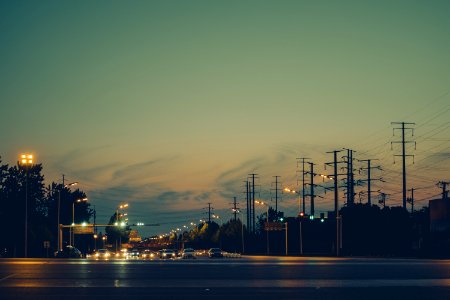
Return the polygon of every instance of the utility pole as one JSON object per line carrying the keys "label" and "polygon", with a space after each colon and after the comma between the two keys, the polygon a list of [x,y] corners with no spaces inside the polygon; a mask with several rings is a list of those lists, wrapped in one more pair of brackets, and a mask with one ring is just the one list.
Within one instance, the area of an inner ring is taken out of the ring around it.
{"label": "utility pole", "polygon": [[449,185],[449,182],[440,181],[438,184],[438,186],[442,187],[442,199],[445,200],[449,197],[448,196],[447,185]]}
{"label": "utility pole", "polygon": [[[301,157],[303,158],[297,158],[297,160],[301,160],[302,162],[302,211],[304,215],[306,213],[305,206],[305,194],[306,196],[305,189],[305,160],[311,159],[309,158]],[[300,201],[299,203],[299,213],[300,211]]]}
{"label": "utility pole", "polygon": [[414,212],[414,190],[416,189],[412,188],[409,190],[411,193],[411,197],[407,199],[407,202],[411,204],[411,214],[415,213]]}
{"label": "utility pole", "polygon": [[257,174],[253,173],[248,175],[251,176],[252,181],[251,184],[252,184],[251,189],[251,214],[252,232],[255,233],[256,222],[255,217],[255,179]]}
{"label": "utility pole", "polygon": [[366,182],[367,182],[367,193],[368,197],[367,202],[370,206],[372,204],[371,200],[371,196],[372,192],[371,185],[372,181],[378,180],[380,181],[384,181],[380,178],[374,179],[371,177],[371,171],[372,169],[376,169],[381,170],[381,167],[379,166],[371,166],[371,162],[374,160],[378,160],[376,159],[367,159],[365,160],[359,160],[359,162],[365,162],[367,163],[367,167],[362,167],[361,166],[360,171],[364,171],[364,169],[367,173],[367,179],[363,180],[361,180],[359,181]]}
{"label": "utility pole", "polygon": [[275,189],[273,189],[275,192],[275,215],[277,219],[278,217],[278,192],[280,189],[278,187],[279,183],[278,178],[280,178],[280,176],[272,176],[275,177]]}
{"label": "utility pole", "polygon": [[234,198],[232,205],[233,203],[233,207],[232,209],[234,217],[234,221],[237,221],[237,214],[239,210],[239,208],[237,206],[238,202],[237,204],[236,200],[237,202],[236,197],[233,197],[233,200]]}
{"label": "utility pole", "polygon": [[313,216],[314,216],[315,209],[314,208],[314,200],[316,196],[314,192],[314,186],[315,188],[314,180],[314,176],[318,174],[315,174],[314,171],[314,166],[315,164],[311,162],[308,162],[306,163],[310,165],[310,171],[306,173],[309,174],[310,174],[310,184],[309,182],[310,188],[310,194],[306,196],[310,196],[310,215]]}
{"label": "utility pole", "polygon": [[213,203],[208,203],[208,207],[204,209],[208,209],[208,224],[212,223],[211,222],[211,211],[215,208],[211,207],[211,204]]}
{"label": "utility pole", "polygon": [[[407,190],[406,183],[406,157],[408,156],[412,156],[413,158],[413,163],[414,161],[414,155],[406,155],[406,144],[409,143],[414,143],[416,149],[416,142],[412,141],[406,141],[405,138],[405,130],[411,130],[412,132],[412,136],[414,136],[414,129],[405,127],[405,125],[415,125],[415,123],[401,122],[391,122],[392,125],[401,125],[401,128],[393,128],[393,135],[395,134],[395,130],[401,130],[402,132],[402,140],[400,141],[395,141],[391,142],[391,149],[393,143],[401,143],[402,145],[402,153],[401,155],[394,155],[394,157],[395,158],[395,156],[402,156],[402,184],[403,204],[403,208],[406,209],[407,196],[406,194]],[[395,163],[395,159],[394,159],[394,163]]]}
{"label": "utility pole", "polygon": [[246,189],[246,219],[247,229],[250,233],[251,228],[250,215],[251,211],[250,200],[249,194],[250,195],[249,191],[250,189],[250,184],[248,180],[245,181]]}
{"label": "utility pole", "polygon": [[354,198],[355,194],[354,189],[354,185],[353,154],[354,150],[344,148],[344,150],[347,150],[347,156],[343,157],[346,158],[347,168],[346,166],[347,174],[346,184],[347,196],[347,206],[352,206],[354,203]]}
{"label": "utility pole", "polygon": [[335,151],[327,152],[328,153],[333,153],[333,162],[329,163],[326,163],[325,166],[328,165],[333,165],[333,170],[334,170],[333,174],[334,188],[334,209],[336,220],[336,256],[340,256],[341,241],[340,218],[339,214],[338,181],[338,168],[338,163],[342,163],[337,161],[337,154],[343,150],[333,150]]}

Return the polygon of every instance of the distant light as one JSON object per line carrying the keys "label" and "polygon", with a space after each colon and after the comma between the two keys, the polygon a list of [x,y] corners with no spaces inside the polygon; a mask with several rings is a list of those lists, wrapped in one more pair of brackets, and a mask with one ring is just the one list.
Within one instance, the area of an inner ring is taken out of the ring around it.
{"label": "distant light", "polygon": [[119,225],[118,222],[115,222],[114,225],[117,226]]}
{"label": "distant light", "polygon": [[321,220],[322,224],[324,221],[323,217]]}
{"label": "distant light", "polygon": [[87,226],[87,224],[88,223],[84,222],[82,224],[83,227]]}
{"label": "distant light", "polygon": [[310,218],[310,220],[314,220],[314,215],[312,215],[308,218]]}

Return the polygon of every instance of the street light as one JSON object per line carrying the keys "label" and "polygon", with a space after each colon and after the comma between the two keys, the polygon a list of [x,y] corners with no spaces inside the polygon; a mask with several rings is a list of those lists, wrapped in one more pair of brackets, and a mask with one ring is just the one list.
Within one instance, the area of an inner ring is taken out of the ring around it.
{"label": "street light", "polygon": [[20,156],[20,162],[19,160],[20,165],[24,166],[26,173],[26,179],[25,200],[25,220],[24,225],[25,223],[24,236],[24,257],[27,258],[27,254],[28,234],[28,172],[33,163],[33,155],[31,154],[23,154],[21,155]]}
{"label": "street light", "polygon": [[[262,201],[255,200],[254,202],[257,204],[266,206],[267,207],[266,216],[266,226],[268,227],[269,223],[269,205],[266,203]],[[266,232],[267,250],[267,255],[269,255],[269,232],[268,228],[267,229],[266,227]]]}
{"label": "street light", "polygon": [[[59,189],[54,189],[58,192],[58,196],[57,215],[57,223],[58,241],[58,247],[57,245],[58,250],[62,250],[60,245],[62,245],[60,238],[61,239],[59,232],[60,228],[60,211],[61,193],[61,188],[57,188]],[[71,182],[73,183],[66,184],[62,187],[64,188],[67,188],[78,184],[78,182]],[[53,189],[52,190],[53,192]]]}
{"label": "street light", "polygon": [[97,249],[97,241],[98,235],[96,234],[93,235],[94,241],[94,251],[98,250]]}
{"label": "street light", "polygon": [[[120,204],[116,209],[116,226],[125,227],[126,224],[124,222],[120,222],[119,216],[120,218],[119,211],[120,210],[122,210],[129,207],[128,203],[122,203],[124,204]],[[119,241],[121,247],[121,232],[119,228]],[[118,249],[117,240],[116,238],[116,240],[116,253]]]}
{"label": "street light", "polygon": [[71,235],[71,239],[70,243],[73,247],[74,245],[74,237],[73,226],[75,225],[74,218],[74,211],[75,203],[87,202],[88,200],[88,198],[82,198],[75,200],[72,204],[72,220]]}

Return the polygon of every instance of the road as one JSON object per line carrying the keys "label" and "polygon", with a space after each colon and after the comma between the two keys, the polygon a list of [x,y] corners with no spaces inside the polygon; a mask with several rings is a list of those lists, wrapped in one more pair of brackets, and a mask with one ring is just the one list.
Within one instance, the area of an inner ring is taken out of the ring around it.
{"label": "road", "polygon": [[286,257],[245,257],[237,259],[214,259],[200,258],[195,260],[141,261],[106,261],[47,259],[0,259],[0,299],[109,299],[248,299],[252,298],[267,299],[406,299],[450,299],[450,260],[378,259],[352,258],[308,258]]}

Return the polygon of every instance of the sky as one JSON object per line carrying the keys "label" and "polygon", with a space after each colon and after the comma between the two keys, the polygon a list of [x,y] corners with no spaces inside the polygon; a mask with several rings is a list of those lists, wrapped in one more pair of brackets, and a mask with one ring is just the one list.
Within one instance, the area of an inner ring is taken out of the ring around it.
{"label": "sky", "polygon": [[[210,201],[223,222],[231,218],[230,204],[236,195],[241,208],[245,207],[244,183],[249,173],[258,173],[258,197],[273,205],[274,175],[281,176],[282,187],[298,188],[297,157],[309,157],[316,165],[315,172],[330,175],[331,169],[324,170],[324,163],[332,161],[331,150],[353,148],[357,159],[374,159],[384,170],[373,171],[373,178],[383,178],[385,182],[374,181],[372,189],[388,193],[387,205],[402,205],[401,176],[400,144],[392,143],[402,138],[391,122],[415,122],[414,136],[407,130],[406,140],[418,142],[408,144],[407,153],[416,157],[408,157],[408,189],[415,187],[416,206],[420,207],[439,194],[438,181],[449,181],[450,153],[450,32],[450,1],[88,1],[4,1],[0,2],[0,155],[4,163],[15,164],[20,153],[31,152],[43,166],[46,182],[61,181],[64,173],[68,182],[78,181],[97,211],[97,222],[107,222],[120,203],[129,203],[129,222],[157,223],[161,226],[140,229],[143,236],[162,233],[205,217],[205,208]],[[298,214],[298,199],[295,195],[283,194],[279,206],[289,217]],[[332,194],[317,188],[316,213],[325,212],[333,208]],[[367,176],[358,170],[364,163],[355,162],[357,180]],[[317,184],[330,185],[320,179],[316,177]],[[357,192],[365,190],[367,186],[359,186]]]}

